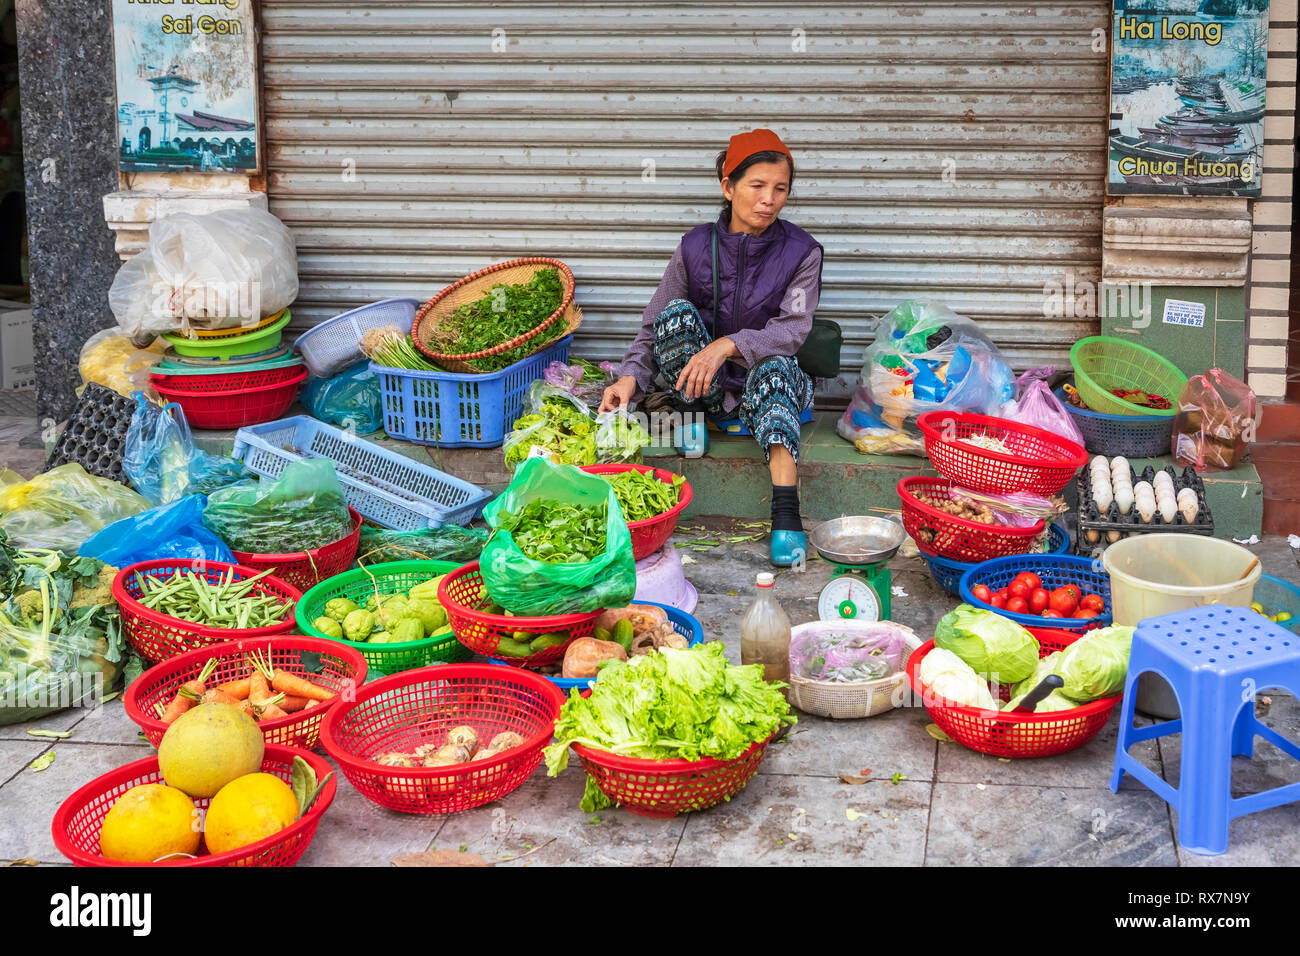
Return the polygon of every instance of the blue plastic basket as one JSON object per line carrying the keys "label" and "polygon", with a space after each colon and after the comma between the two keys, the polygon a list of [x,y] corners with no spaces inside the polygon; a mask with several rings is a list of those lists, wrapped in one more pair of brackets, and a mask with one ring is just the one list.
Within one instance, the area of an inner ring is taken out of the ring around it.
{"label": "blue plastic basket", "polygon": [[378,374],[382,391],[385,431],[390,436],[420,444],[451,448],[500,446],[513,423],[520,416],[524,398],[532,382],[541,377],[545,367],[554,361],[567,361],[572,340],[571,334],[538,353],[497,372],[481,374],[416,371],[386,367],[372,362],[369,368]]}
{"label": "blue plastic basket", "polygon": [[1283,610],[1293,615],[1290,621],[1276,622],[1280,626],[1296,633],[1300,624],[1300,588],[1279,578],[1269,575],[1262,575],[1254,587],[1253,600],[1263,605],[1269,614],[1276,614]]}
{"label": "blue plastic basket", "polygon": [[307,416],[298,416],[239,429],[232,454],[255,473],[266,478],[277,478],[289,463],[309,458],[326,458],[333,461],[348,504],[369,520],[384,527],[405,530],[417,530],[449,523],[465,525],[478,515],[492,493],[446,473]]}
{"label": "blue plastic basket", "polygon": [[1129,415],[1107,414],[1081,409],[1071,405],[1062,387],[1054,393],[1070,415],[1084,440],[1086,450],[1091,454],[1111,457],[1150,458],[1170,455],[1174,417],[1166,415]]}
{"label": "blue plastic basket", "polygon": [[[942,588],[951,595],[960,596],[960,581],[966,571],[976,566],[975,563],[960,562],[945,558],[932,556],[922,553],[921,556],[926,559],[933,579]],[[1060,525],[1055,523],[1050,526],[1048,545],[1050,554],[1063,554],[1070,549],[1069,533]]]}
{"label": "blue plastic basket", "polygon": [[[636,601],[635,603],[660,607],[666,611],[669,622],[677,632],[688,639],[690,647],[699,644],[703,641],[703,632],[702,625],[695,617],[672,606],[656,602]],[[573,690],[583,690],[595,685],[595,679],[569,679],[545,675],[541,675],[567,693]],[[490,658],[489,663],[507,667],[512,665]]]}
{"label": "blue plastic basket", "polygon": [[366,332],[389,325],[395,326],[403,332],[409,332],[421,300],[411,298],[389,298],[356,308],[328,319],[300,335],[294,345],[315,378],[331,378],[364,357],[359,349],[359,342]]}
{"label": "blue plastic basket", "polygon": [[[1060,554],[1040,554],[1003,557],[976,564],[963,575],[960,584],[960,596],[964,602],[978,608],[986,608],[1023,626],[1081,632],[1100,626],[1107,626],[1112,622],[1110,578],[1099,560],[1086,557]],[[1085,593],[1098,593],[1105,603],[1102,613],[1087,619],[1061,618],[1045,618],[1039,615],[1015,613],[997,609],[976,600],[971,591],[972,587],[982,582],[994,592],[1008,585],[1021,571],[1029,571],[1039,576],[1045,588],[1050,591],[1068,584],[1075,584]]]}

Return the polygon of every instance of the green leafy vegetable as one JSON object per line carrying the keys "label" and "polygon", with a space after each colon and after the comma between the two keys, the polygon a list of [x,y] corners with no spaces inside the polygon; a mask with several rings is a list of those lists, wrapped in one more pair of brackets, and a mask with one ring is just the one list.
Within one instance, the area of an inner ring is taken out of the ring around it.
{"label": "green leafy vegetable", "polygon": [[1091,632],[1073,643],[1063,651],[1054,671],[1066,681],[1058,693],[1078,703],[1085,703],[1122,692],[1125,683],[1132,637],[1135,628],[1129,626],[1112,626]]}
{"label": "green leafy vegetable", "polygon": [[1039,659],[1040,644],[1026,629],[992,611],[961,604],[941,619],[935,631],[935,646],[952,652],[969,664],[976,673],[1003,684],[1020,682],[1034,672]]}
{"label": "green leafy vegetable", "polygon": [[[625,756],[654,759],[736,758],[755,743],[769,738],[781,725],[797,722],[780,690],[785,684],[764,682],[761,665],[734,666],[728,662],[721,642],[712,642],[681,650],[668,648],[624,662],[613,662],[603,667],[589,698],[574,694],[565,704],[556,723],[554,742],[544,751],[549,775],[555,776],[567,766],[570,744],[577,743]],[[589,814],[610,805],[610,799],[589,781],[580,807]]]}
{"label": "green leafy vegetable", "polygon": [[918,674],[921,683],[932,693],[954,704],[985,710],[997,710],[998,706],[991,694],[986,681],[967,663],[951,651],[936,647],[927,653],[921,663]]}
{"label": "green leafy vegetable", "polygon": [[526,557],[549,564],[583,562],[591,560],[604,552],[606,544],[606,516],[604,507],[582,507],[544,499],[533,499],[519,513],[501,512],[498,527],[511,533],[516,545]]}
{"label": "green leafy vegetable", "polygon": [[[439,351],[451,355],[470,353],[492,348],[532,330],[547,320],[559,307],[565,295],[558,269],[542,267],[526,284],[494,284],[489,292],[474,302],[463,304],[442,322],[430,343]],[[499,354],[469,361],[469,365],[483,372],[497,371],[533,353],[538,347],[559,337],[566,327],[562,314],[552,319],[539,334],[522,345]]]}
{"label": "green leafy vegetable", "polygon": [[645,520],[667,512],[678,504],[681,487],[685,480],[681,475],[673,475],[671,483],[664,482],[653,474],[634,469],[614,474],[598,475],[613,487],[626,521],[631,522]]}
{"label": "green leafy vegetable", "polygon": [[580,410],[572,401],[552,394],[541,400],[539,412],[525,415],[516,420],[505,443],[505,464],[511,469],[528,457],[533,447],[545,448],[549,453],[549,457],[554,463],[580,466],[594,464],[598,461],[595,421]]}

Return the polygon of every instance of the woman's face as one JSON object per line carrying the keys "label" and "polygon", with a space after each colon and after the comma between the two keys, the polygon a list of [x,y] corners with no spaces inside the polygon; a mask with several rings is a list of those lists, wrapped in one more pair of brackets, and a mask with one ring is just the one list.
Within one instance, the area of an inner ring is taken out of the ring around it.
{"label": "woman's face", "polygon": [[777,218],[787,199],[790,185],[790,166],[785,160],[776,162],[756,163],[744,170],[735,182],[728,176],[721,184],[724,197],[732,203],[731,231],[739,231],[757,235],[762,233]]}

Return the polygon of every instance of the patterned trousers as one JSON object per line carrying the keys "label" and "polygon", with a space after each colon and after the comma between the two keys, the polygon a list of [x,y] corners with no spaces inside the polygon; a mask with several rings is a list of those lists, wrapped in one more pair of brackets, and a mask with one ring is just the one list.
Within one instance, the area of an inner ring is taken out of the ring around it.
{"label": "patterned trousers", "polygon": [[[813,397],[813,380],[799,367],[796,358],[787,356],[771,356],[762,360],[748,373],[738,411],[740,420],[763,449],[766,457],[770,458],[770,445],[783,445],[797,462],[799,457],[800,415],[811,404]],[[694,305],[683,299],[672,300],[656,318],[654,355],[657,368],[674,384],[690,359],[712,341]],[[724,403],[725,395],[716,376],[702,400],[710,418],[719,419],[725,417]],[[685,396],[674,389],[674,396],[685,403]]]}

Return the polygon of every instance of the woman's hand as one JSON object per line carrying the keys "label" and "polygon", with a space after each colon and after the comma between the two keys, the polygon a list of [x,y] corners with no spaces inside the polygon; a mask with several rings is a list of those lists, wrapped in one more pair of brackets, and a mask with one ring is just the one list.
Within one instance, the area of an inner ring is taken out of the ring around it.
{"label": "woman's hand", "polygon": [[729,337],[723,337],[711,343],[691,358],[681,372],[675,386],[687,399],[693,401],[701,398],[705,395],[718,372],[726,361],[739,356],[739,351]]}
{"label": "woman's hand", "polygon": [[616,409],[620,407],[626,409],[637,389],[637,384],[634,376],[622,376],[612,385],[605,389],[598,412],[602,413]]}

